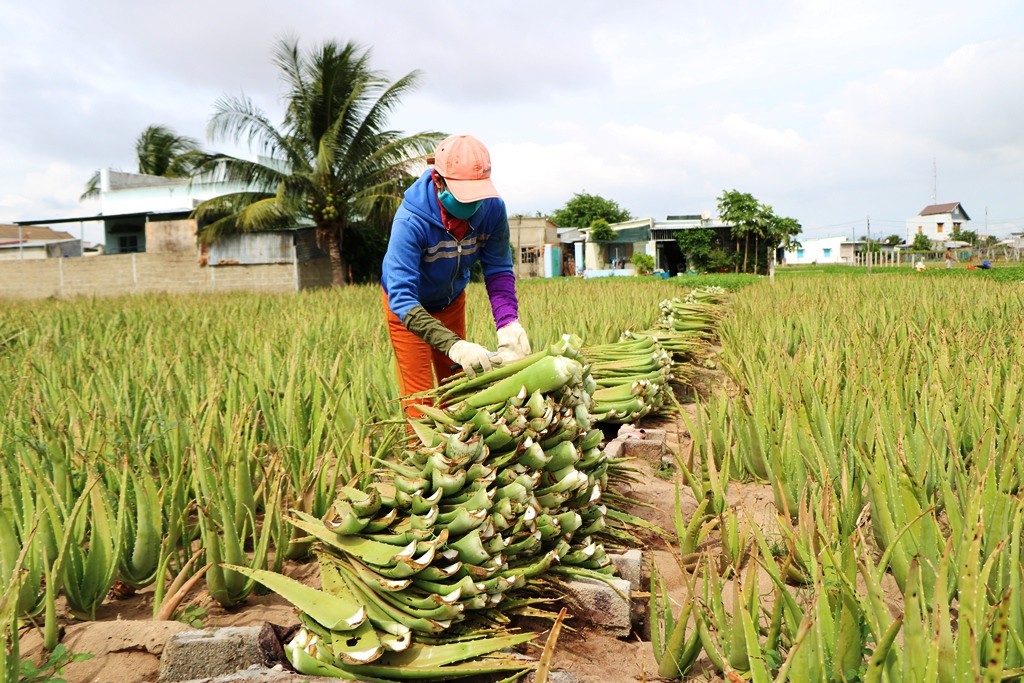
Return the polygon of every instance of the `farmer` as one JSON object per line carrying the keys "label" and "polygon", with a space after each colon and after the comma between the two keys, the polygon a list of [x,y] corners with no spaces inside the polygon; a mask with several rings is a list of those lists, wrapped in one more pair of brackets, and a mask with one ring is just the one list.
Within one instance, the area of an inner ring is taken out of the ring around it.
{"label": "farmer", "polygon": [[[396,214],[382,268],[381,280],[388,333],[395,353],[400,394],[406,396],[429,389],[461,368],[469,377],[530,354],[530,343],[519,319],[515,280],[513,273],[506,208],[490,178],[491,164],[488,149],[477,139],[468,135],[453,135],[442,141],[428,162],[433,164],[406,191]],[[465,290],[470,278],[470,267],[480,261],[497,333],[498,346],[495,352],[466,339]],[[418,417],[420,412],[409,408],[416,400],[403,401],[408,416]]]}

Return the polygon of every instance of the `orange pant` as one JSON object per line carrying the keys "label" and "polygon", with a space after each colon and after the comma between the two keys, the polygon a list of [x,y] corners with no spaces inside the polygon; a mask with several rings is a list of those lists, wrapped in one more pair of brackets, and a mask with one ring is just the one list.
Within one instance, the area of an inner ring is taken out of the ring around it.
{"label": "orange pant", "polygon": [[[387,294],[383,293],[383,300],[388,334],[395,353],[400,396],[404,397],[433,388],[436,382],[440,382],[456,373],[451,368],[453,361],[407,329],[389,307]],[[465,295],[463,291],[449,307],[431,315],[461,338],[465,338],[466,330],[465,307]],[[402,402],[403,410],[409,418],[419,418],[422,414],[410,406],[429,403],[428,399],[419,398],[415,399],[403,398]]]}

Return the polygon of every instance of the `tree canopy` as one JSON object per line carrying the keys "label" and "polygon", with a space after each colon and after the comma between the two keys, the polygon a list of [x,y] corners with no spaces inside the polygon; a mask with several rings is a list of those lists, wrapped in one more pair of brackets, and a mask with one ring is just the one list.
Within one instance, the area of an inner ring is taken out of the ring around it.
{"label": "tree canopy", "polygon": [[611,227],[608,221],[602,218],[597,218],[589,226],[589,236],[592,241],[602,242],[611,241],[616,238],[616,232]]}
{"label": "tree canopy", "polygon": [[575,193],[571,199],[560,209],[553,212],[548,218],[559,227],[587,228],[592,226],[595,220],[602,219],[611,224],[632,220],[631,214],[620,206],[614,201],[600,196],[584,193]]}
{"label": "tree canopy", "polygon": [[911,245],[911,250],[916,251],[932,251],[933,249],[932,241],[928,237],[928,236],[922,233],[917,233]]}
{"label": "tree canopy", "polygon": [[217,101],[209,126],[210,137],[248,143],[259,154],[257,162],[222,154],[212,155],[197,173],[209,173],[247,189],[205,201],[193,213],[200,223],[200,238],[208,242],[223,233],[263,230],[307,224],[315,225],[318,243],[330,256],[334,285],[346,283],[351,255],[343,242],[350,231],[366,233],[358,243],[363,246],[381,241],[371,234],[385,234],[407,186],[444,134],[435,131],[408,135],[387,128],[387,117],[418,81],[419,72],[413,71],[393,82],[371,66],[371,52],[351,42],[342,46],[330,40],[305,53],[300,52],[297,40],[286,39],[279,42],[272,55],[285,87],[285,111],[282,123],[276,125],[246,96],[225,96]]}
{"label": "tree canopy", "polygon": [[[736,241],[736,254],[735,263],[738,271],[742,261],[742,272],[747,272],[748,268],[750,245],[753,240],[754,260],[751,270],[757,271],[757,264],[760,259],[760,245],[764,244],[773,249],[780,246],[788,248],[799,245],[795,238],[802,230],[801,224],[794,218],[777,216],[770,205],[760,203],[752,194],[735,190],[723,191],[718,200],[719,215],[722,221],[732,225],[731,235]],[[740,259],[740,248],[742,242],[744,256]]]}

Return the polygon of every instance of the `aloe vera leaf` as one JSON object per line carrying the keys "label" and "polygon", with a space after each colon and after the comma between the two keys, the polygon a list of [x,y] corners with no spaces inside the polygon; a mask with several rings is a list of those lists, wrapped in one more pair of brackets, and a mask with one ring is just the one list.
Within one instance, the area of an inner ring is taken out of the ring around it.
{"label": "aloe vera leaf", "polygon": [[315,589],[284,575],[269,571],[233,565],[225,565],[231,569],[252,578],[269,588],[326,628],[333,631],[350,631],[360,625],[366,618],[366,611],[362,604],[354,600],[345,598],[333,593]]}

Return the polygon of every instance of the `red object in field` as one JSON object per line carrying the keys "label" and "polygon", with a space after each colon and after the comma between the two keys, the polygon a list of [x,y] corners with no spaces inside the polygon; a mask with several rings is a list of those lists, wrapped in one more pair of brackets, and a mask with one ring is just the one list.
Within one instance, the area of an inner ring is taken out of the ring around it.
{"label": "red object in field", "polygon": [[970,263],[967,267],[967,270],[973,270],[977,268],[975,265],[971,264]]}

